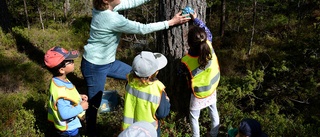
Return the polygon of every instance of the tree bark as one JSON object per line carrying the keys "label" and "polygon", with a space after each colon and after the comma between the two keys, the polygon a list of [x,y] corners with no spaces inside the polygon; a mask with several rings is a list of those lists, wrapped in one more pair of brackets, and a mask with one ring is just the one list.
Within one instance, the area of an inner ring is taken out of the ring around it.
{"label": "tree bark", "polygon": [[30,29],[30,24],[28,15],[27,8],[26,0],[24,0],[24,5],[26,18],[27,24],[28,29]]}
{"label": "tree bark", "polygon": [[65,0],[64,5],[64,15],[65,19],[67,19],[68,13],[70,9],[70,4],[69,0]]}
{"label": "tree bark", "polygon": [[44,24],[42,18],[42,13],[40,7],[38,7],[38,11],[41,25],[43,32],[44,30]]}
{"label": "tree bark", "polygon": [[221,11],[220,26],[220,37],[223,37],[224,36],[225,26],[225,20],[226,6],[226,0],[221,0]]}
{"label": "tree bark", "polygon": [[255,32],[255,28],[256,18],[256,8],[257,2],[258,1],[254,0],[253,5],[253,16],[252,27],[252,31],[251,35],[249,48],[248,51],[248,56],[252,55],[251,54],[251,49],[253,45],[253,40]]}
{"label": "tree bark", "polygon": [[5,33],[7,33],[11,32],[11,26],[12,28],[11,23],[12,15],[10,14],[8,10],[8,6],[5,0],[1,0],[0,3],[0,26]]}
{"label": "tree bark", "polygon": [[[189,101],[185,99],[190,99],[190,92],[185,91],[185,87],[187,87],[184,82],[180,80],[177,74],[177,70],[179,69],[180,60],[185,54],[188,49],[187,40],[187,36],[189,25],[193,23],[191,22],[181,25],[172,27],[167,30],[157,32],[157,46],[158,52],[162,53],[168,58],[168,63],[166,67],[160,70],[158,78],[163,82],[166,87],[166,91],[169,97],[171,98],[170,101],[172,105],[171,109],[178,111],[188,111]],[[159,7],[159,15],[160,21],[167,20],[171,19],[175,14],[188,5],[197,13],[197,17],[202,20],[205,21],[206,4],[206,0],[187,0],[183,1],[177,0],[160,0]]]}

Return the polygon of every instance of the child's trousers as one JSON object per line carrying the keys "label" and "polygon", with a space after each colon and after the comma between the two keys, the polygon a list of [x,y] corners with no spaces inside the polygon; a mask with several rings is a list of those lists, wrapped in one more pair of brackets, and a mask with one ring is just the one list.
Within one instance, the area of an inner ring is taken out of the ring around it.
{"label": "child's trousers", "polygon": [[[209,112],[212,124],[211,126],[210,135],[212,137],[217,137],[219,128],[219,116],[218,111],[216,105],[216,100],[212,105],[208,106],[209,110]],[[190,110],[190,115],[189,115],[191,127],[193,132],[192,137],[200,137],[199,120],[200,113],[201,109],[199,110]]]}

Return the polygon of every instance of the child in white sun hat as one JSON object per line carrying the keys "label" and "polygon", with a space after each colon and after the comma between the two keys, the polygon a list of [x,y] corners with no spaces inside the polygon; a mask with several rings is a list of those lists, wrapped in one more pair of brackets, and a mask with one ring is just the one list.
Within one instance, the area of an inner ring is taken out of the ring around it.
{"label": "child in white sun hat", "polygon": [[156,130],[151,123],[144,121],[138,121],[140,122],[136,122],[131,125],[125,130],[120,133],[118,137],[155,137],[157,136],[157,132]]}
{"label": "child in white sun hat", "polygon": [[124,130],[134,123],[136,122],[143,121],[150,122],[157,131],[158,137],[160,137],[160,124],[159,120],[166,117],[170,111],[170,104],[169,99],[165,91],[164,92],[165,87],[162,82],[157,79],[156,77],[160,69],[164,68],[167,64],[167,60],[165,56],[159,53],[154,53],[147,51],[143,51],[133,59],[132,70],[127,76],[128,83],[126,85],[126,90],[124,108],[124,113],[123,126],[122,126]]}

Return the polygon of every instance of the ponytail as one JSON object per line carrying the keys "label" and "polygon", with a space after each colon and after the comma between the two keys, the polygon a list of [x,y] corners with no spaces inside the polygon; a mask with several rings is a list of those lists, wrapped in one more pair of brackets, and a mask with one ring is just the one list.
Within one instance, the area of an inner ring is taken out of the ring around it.
{"label": "ponytail", "polygon": [[192,26],[194,27],[190,28],[188,35],[188,43],[191,51],[192,49],[198,56],[199,54],[198,62],[200,66],[198,67],[201,69],[205,69],[206,66],[211,58],[212,58],[211,49],[210,49],[208,44],[207,43],[207,37],[206,33],[204,29],[197,26]]}
{"label": "ponytail", "polygon": [[205,69],[206,65],[208,64],[209,60],[211,60],[212,57],[211,52],[211,48],[210,50],[209,46],[206,41],[202,42],[201,42],[200,46],[198,62],[200,66],[198,67],[201,69]]}

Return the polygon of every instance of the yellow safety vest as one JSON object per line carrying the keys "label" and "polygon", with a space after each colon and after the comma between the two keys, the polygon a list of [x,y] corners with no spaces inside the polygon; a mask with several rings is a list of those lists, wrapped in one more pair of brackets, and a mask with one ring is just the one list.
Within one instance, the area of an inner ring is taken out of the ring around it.
{"label": "yellow safety vest", "polygon": [[217,58],[215,54],[211,45],[210,41],[206,41],[209,46],[211,50],[212,58],[208,63],[204,70],[199,68],[198,57],[194,57],[188,54],[183,57],[181,61],[185,64],[189,71],[189,72],[191,79],[191,87],[194,95],[198,98],[204,98],[210,96],[216,89],[219,83],[220,77],[220,70]]}
{"label": "yellow safety vest", "polygon": [[133,80],[128,82],[126,86],[125,102],[124,107],[124,113],[123,126],[122,124],[123,129],[125,129],[135,122],[142,121],[146,121],[151,123],[157,130],[158,126],[158,120],[155,115],[158,108],[160,104],[161,98],[162,93],[165,87],[161,81],[157,80],[147,85],[142,84],[140,80],[137,78],[133,78]]}
{"label": "yellow safety vest", "polygon": [[56,104],[58,100],[58,99],[63,98],[66,100],[68,100],[74,103],[73,106],[77,106],[81,99],[80,95],[75,87],[68,89],[67,87],[63,86],[59,86],[55,83],[53,79],[52,80],[50,86],[50,99],[48,103],[48,120],[52,122],[53,122],[56,128],[61,131],[66,131],[68,127],[68,122],[62,119],[61,118],[57,110],[57,108]]}

